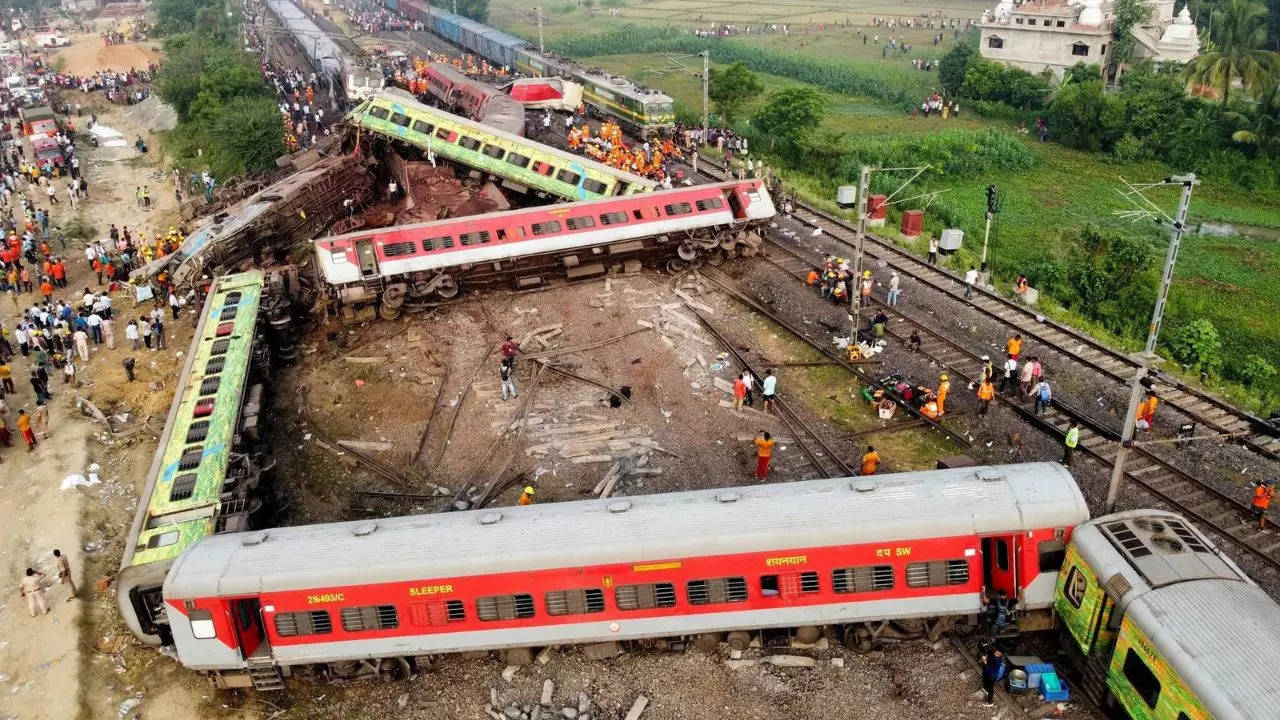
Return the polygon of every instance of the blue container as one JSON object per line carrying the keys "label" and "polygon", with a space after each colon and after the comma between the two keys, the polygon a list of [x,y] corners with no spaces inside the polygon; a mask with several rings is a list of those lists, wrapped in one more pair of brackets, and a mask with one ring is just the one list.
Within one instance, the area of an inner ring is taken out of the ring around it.
{"label": "blue container", "polygon": [[1040,687],[1042,675],[1055,672],[1053,664],[1042,663],[1044,664],[1030,664],[1024,667],[1028,677],[1028,683],[1029,687],[1034,689]]}
{"label": "blue container", "polygon": [[1069,692],[1067,687],[1054,672],[1049,672],[1041,675],[1041,691],[1042,696],[1046,701],[1053,702],[1069,701]]}

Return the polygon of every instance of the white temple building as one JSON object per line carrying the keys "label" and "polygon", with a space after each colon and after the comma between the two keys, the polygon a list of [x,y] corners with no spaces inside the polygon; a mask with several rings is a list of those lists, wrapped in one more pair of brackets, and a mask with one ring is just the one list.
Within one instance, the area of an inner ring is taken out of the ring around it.
{"label": "white temple building", "polygon": [[[1001,0],[995,8],[984,11],[981,21],[980,53],[984,57],[1024,69],[1037,74],[1047,69],[1059,78],[1078,61],[1108,67],[1111,56],[1113,12],[1111,0]],[[1152,10],[1150,19],[1145,25],[1132,28],[1136,58],[1150,58],[1157,62],[1187,63],[1199,53],[1198,32],[1185,5],[1175,18],[1174,11],[1175,0],[1149,0]]]}

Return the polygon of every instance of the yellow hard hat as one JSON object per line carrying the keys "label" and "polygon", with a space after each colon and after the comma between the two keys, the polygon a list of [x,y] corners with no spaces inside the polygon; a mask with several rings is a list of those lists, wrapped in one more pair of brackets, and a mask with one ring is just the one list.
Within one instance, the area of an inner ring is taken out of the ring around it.
{"label": "yellow hard hat", "polygon": [[530,486],[526,486],[523,491],[525,495],[526,494],[531,495],[535,493],[534,487]]}
{"label": "yellow hard hat", "polygon": [[949,380],[949,376],[945,373],[940,375],[940,380]]}
{"label": "yellow hard hat", "polygon": [[866,270],[863,274],[864,277],[867,278],[871,277],[872,274],[870,270]]}

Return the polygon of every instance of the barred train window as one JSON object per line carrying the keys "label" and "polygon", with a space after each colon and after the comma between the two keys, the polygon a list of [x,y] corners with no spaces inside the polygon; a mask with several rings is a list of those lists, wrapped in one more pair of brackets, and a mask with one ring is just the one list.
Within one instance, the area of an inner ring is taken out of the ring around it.
{"label": "barred train window", "polygon": [[420,134],[429,135],[435,130],[435,126],[424,121],[419,120],[412,123],[412,129]]}
{"label": "barred train window", "polygon": [[458,143],[461,146],[472,151],[477,151],[481,146],[481,142],[474,138],[467,136],[462,136]]}
{"label": "barred train window", "polygon": [[665,213],[668,216],[682,215],[692,212],[692,206],[686,202],[681,202],[679,203],[669,204],[664,207]]}
{"label": "barred train window", "polygon": [[505,149],[500,146],[489,144],[490,145],[485,145],[482,151],[487,156],[497,159],[501,159],[505,153]]}
{"label": "barred train window", "polygon": [[676,602],[675,589],[673,583],[648,583],[642,584],[623,585],[615,587],[615,602],[619,610],[633,610],[674,607]]}
{"label": "barred train window", "polygon": [[415,244],[411,241],[405,241],[385,244],[382,249],[383,253],[386,257],[397,257],[415,254],[416,250]]}
{"label": "barred train window", "polygon": [[535,615],[533,595],[523,593],[481,597],[476,600],[477,618],[483,621],[489,621],[529,618]]}
{"label": "barred train window", "polygon": [[908,564],[906,570],[907,587],[914,588],[965,584],[969,581],[968,563],[964,560],[940,560],[934,561],[912,563]]}
{"label": "barred train window", "polygon": [[594,613],[603,612],[605,608],[603,590],[596,588],[570,590],[550,591],[545,594],[544,598],[548,614],[555,616]]}
{"label": "barred train window", "polygon": [[627,216],[625,212],[611,212],[600,215],[600,220],[603,225],[625,224],[627,221]]}
{"label": "barred train window", "polygon": [[427,238],[422,241],[422,247],[424,251],[428,251],[451,248],[453,247],[453,242],[452,237],[448,236],[441,236],[443,237]]}
{"label": "barred train window", "polygon": [[511,151],[506,158],[506,162],[514,166],[521,168],[526,168],[529,164],[531,158]]}
{"label": "barred train window", "polygon": [[832,574],[833,591],[840,594],[870,592],[892,589],[894,585],[894,574],[892,565],[876,565],[835,569]]}
{"label": "barred train window", "polygon": [[582,186],[584,190],[592,194],[603,195],[607,194],[608,187],[605,183],[589,178],[583,181]]}
{"label": "barred train window", "polygon": [[389,111],[387,108],[379,107],[374,107],[369,110],[369,115],[379,119],[385,120],[389,116]]}
{"label": "barred train window", "polygon": [[559,171],[556,176],[556,179],[566,184],[574,185],[576,186],[581,178],[580,174],[579,174],[566,169]]}
{"label": "barred train window", "polygon": [[459,600],[446,600],[414,603],[409,606],[410,622],[417,626],[441,626],[454,622],[460,622],[466,620],[466,614],[463,602]]}
{"label": "barred train window", "polygon": [[554,220],[537,223],[533,223],[531,227],[533,235],[537,236],[561,232],[561,225],[559,221]]}
{"label": "barred train window", "polygon": [[274,622],[277,635],[286,637],[295,636],[321,634],[328,634],[332,632],[331,618],[328,611],[320,610],[306,611],[278,613],[274,616]]}
{"label": "barred train window", "polygon": [[349,607],[342,608],[340,612],[341,622],[344,630],[350,632],[366,630],[394,629],[399,626],[397,611],[395,605],[373,605],[369,606]]}
{"label": "barred train window", "polygon": [[719,198],[711,198],[709,199],[699,200],[696,202],[696,206],[699,211],[715,210],[723,207],[723,200]]}
{"label": "barred train window", "polygon": [[693,605],[712,604],[743,602],[747,600],[747,584],[744,577],[730,577],[688,581],[686,587],[687,598],[689,603]]}
{"label": "barred train window", "polygon": [[462,245],[467,246],[490,242],[490,233],[487,231],[476,231],[474,232],[461,234],[458,239]]}
{"label": "barred train window", "polygon": [[595,226],[595,220],[589,216],[569,218],[565,221],[567,226],[571,230],[582,230],[589,229]]}
{"label": "barred train window", "polygon": [[391,116],[391,122],[403,127],[408,127],[410,123],[410,119],[407,115],[399,113],[393,113]]}

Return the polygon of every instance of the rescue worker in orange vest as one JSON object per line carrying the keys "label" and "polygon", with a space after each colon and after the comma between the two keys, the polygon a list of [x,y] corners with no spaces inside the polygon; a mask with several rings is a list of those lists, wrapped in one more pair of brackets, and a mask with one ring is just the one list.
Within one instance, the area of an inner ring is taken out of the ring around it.
{"label": "rescue worker in orange vest", "polygon": [[939,416],[945,413],[945,402],[950,389],[949,375],[943,373],[940,377],[940,381],[936,396],[937,412]]}
{"label": "rescue worker in orange vest", "polygon": [[994,385],[988,380],[982,380],[977,389],[977,395],[981,403],[978,413],[981,416],[986,414],[995,395]]}
{"label": "rescue worker in orange vest", "polygon": [[875,474],[878,468],[880,461],[880,457],[875,451],[874,447],[869,445],[866,452],[862,457],[860,473],[863,476]]}
{"label": "rescue worker in orange vest", "polygon": [[813,286],[817,285],[820,279],[820,274],[817,269],[811,269],[807,276],[806,281],[808,285]]}
{"label": "rescue worker in orange vest", "polygon": [[1015,336],[1009,339],[1006,346],[1007,354],[1011,356],[1016,360],[1019,358],[1023,340],[1021,334],[1015,334]]}
{"label": "rescue worker in orange vest", "polygon": [[1141,402],[1137,410],[1136,417],[1136,426],[1138,429],[1148,431],[1152,429],[1154,422],[1154,416],[1159,400],[1154,394],[1150,394]]}
{"label": "rescue worker in orange vest", "polygon": [[523,506],[533,504],[535,491],[532,486],[526,486],[521,494],[519,498],[518,504]]}
{"label": "rescue worker in orange vest", "polygon": [[1274,485],[1270,481],[1264,480],[1260,480],[1255,483],[1252,498],[1252,508],[1254,516],[1259,520],[1259,529],[1265,529],[1266,517],[1266,513],[1269,507],[1269,503],[1276,493]]}

